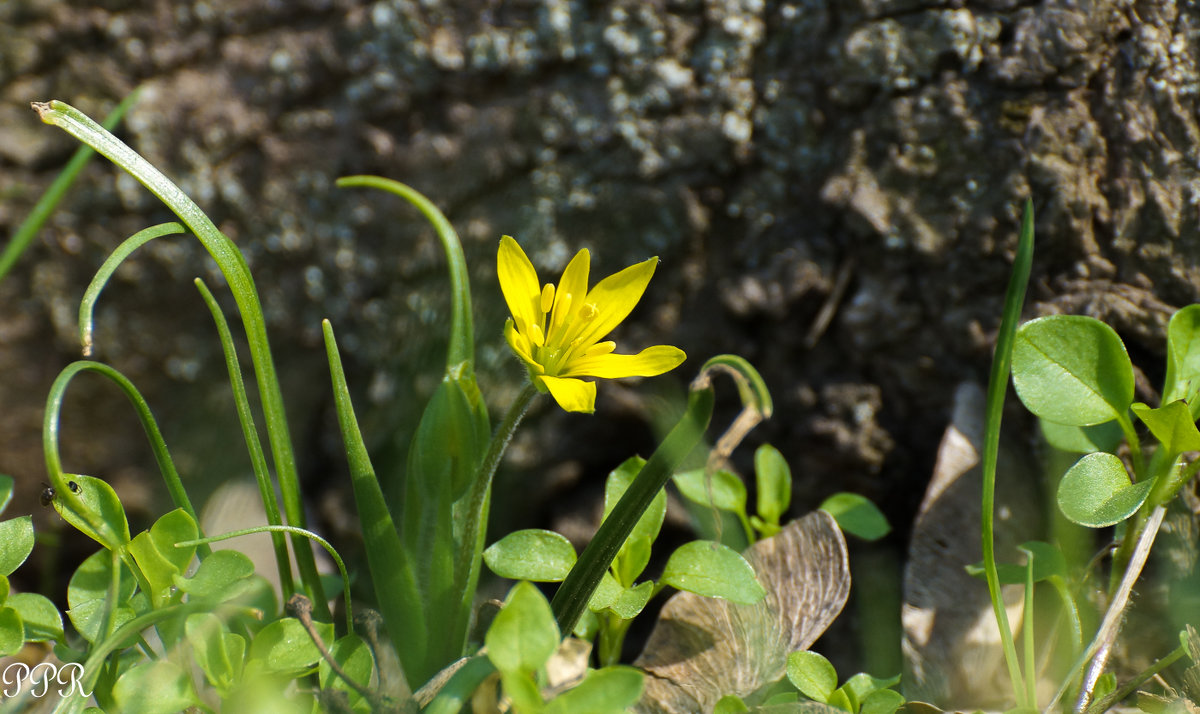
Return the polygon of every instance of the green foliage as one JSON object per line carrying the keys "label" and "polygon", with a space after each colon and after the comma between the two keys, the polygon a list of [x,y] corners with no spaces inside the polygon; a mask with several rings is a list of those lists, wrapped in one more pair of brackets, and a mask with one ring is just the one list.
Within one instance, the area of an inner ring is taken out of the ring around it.
{"label": "green foliage", "polygon": [[1081,525],[1097,528],[1116,524],[1128,518],[1136,512],[1145,501],[1153,484],[1148,481],[1131,484],[1129,475],[1120,459],[1114,455],[1103,452],[1097,452],[1083,457],[1062,476],[1057,493],[1058,504],[1064,515],[1070,520]]}
{"label": "green foliage", "polygon": [[574,548],[565,537],[555,532],[537,529],[512,532],[485,550],[483,555],[485,563],[499,576],[517,580],[525,580],[539,582],[560,582],[566,577],[577,558]]}
{"label": "green foliage", "polygon": [[901,681],[899,676],[885,679],[877,678],[864,673],[855,674],[839,687],[837,672],[831,663],[819,653],[805,650],[791,653],[787,659],[786,677],[805,697],[853,714],[891,714],[904,705],[906,700],[900,693],[890,689]]}
{"label": "green foliage", "polygon": [[842,530],[865,540],[871,541],[880,539],[890,532],[890,525],[880,510],[866,498],[856,494],[842,492],[831,496],[818,507],[833,516]]}
{"label": "green foliage", "polygon": [[765,591],[756,579],[752,568],[739,553],[719,543],[708,541],[695,541],[679,547],[670,557],[665,566],[661,581],[679,589],[709,597],[720,597],[737,603],[750,604],[757,602],[765,595]]}

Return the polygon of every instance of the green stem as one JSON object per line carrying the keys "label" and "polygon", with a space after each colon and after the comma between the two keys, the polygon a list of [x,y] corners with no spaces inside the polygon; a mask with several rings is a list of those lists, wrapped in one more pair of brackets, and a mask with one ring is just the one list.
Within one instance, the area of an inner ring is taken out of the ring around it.
{"label": "green stem", "polygon": [[1015,260],[1006,293],[1003,313],[988,386],[985,434],[982,459],[981,540],[986,578],[994,614],[1001,636],[1005,658],[1015,698],[1024,706],[1035,707],[1035,702],[1030,701],[1024,687],[1012,631],[1001,595],[999,576],[995,558],[994,524],[996,470],[1003,407],[1011,368],[1012,348],[1032,265],[1033,241],[1033,216],[1032,201],[1027,201],[1025,208]]}
{"label": "green stem", "polygon": [[492,437],[466,496],[467,507],[463,535],[459,545],[459,553],[456,568],[466,566],[467,572],[461,597],[461,611],[465,616],[465,622],[469,620],[483,560],[481,555],[486,537],[491,488],[494,475],[512,438],[533,400],[540,392],[531,382],[525,385],[511,405]]}
{"label": "green stem", "polygon": [[[248,339],[284,508],[289,524],[304,528],[305,519],[294,452],[288,427],[282,394],[267,336],[262,308],[254,282],[244,257],[233,242],[218,230],[211,220],[183,191],[141,156],[83,113],[59,100],[46,103],[36,102],[32,104],[43,122],[57,126],[94,149],[135,178],[171,209],[202,243],[222,272],[237,303]],[[329,620],[330,613],[310,545],[301,537],[293,535],[293,544],[299,569],[319,619]],[[285,599],[295,590],[289,577],[283,584]]]}
{"label": "green stem", "polygon": [[1181,644],[1178,648],[1155,662],[1148,668],[1110,694],[1094,703],[1087,710],[1087,714],[1100,714],[1106,711],[1130,695],[1140,686],[1189,653],[1186,646]]}
{"label": "green stem", "polygon": [[566,635],[573,631],[593,592],[639,519],[674,471],[700,441],[712,415],[714,396],[710,385],[691,390],[686,412],[646,463],[607,518],[603,522],[557,591],[551,603],[560,632]]}

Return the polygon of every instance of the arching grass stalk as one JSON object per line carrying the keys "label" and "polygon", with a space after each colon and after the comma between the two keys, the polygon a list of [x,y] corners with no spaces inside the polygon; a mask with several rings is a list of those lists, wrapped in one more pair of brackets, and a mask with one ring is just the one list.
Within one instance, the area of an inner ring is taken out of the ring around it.
{"label": "arching grass stalk", "polygon": [[[91,147],[83,146],[78,149],[35,205],[30,214],[18,227],[11,240],[0,255],[0,282],[7,275],[28,247],[66,193],[95,153]],[[110,132],[120,121],[131,106],[137,101],[139,90],[135,89],[111,111],[101,125]]]}
{"label": "arching grass stalk", "polygon": [[343,595],[345,603],[346,632],[353,632],[353,612],[348,573],[343,560],[333,546],[326,539],[311,531],[291,526],[281,525],[266,525],[232,531],[225,533],[176,543],[175,547],[180,548],[204,545],[239,537],[261,533],[285,533],[299,536],[312,540],[323,548],[335,562],[343,584]]}
{"label": "arching grass stalk", "polygon": [[[288,429],[283,399],[268,341],[260,300],[246,261],[234,243],[220,232],[212,222],[186,194],[142,157],[82,112],[60,101],[32,103],[42,121],[59,127],[110,160],[140,182],[172,210],[196,236],[216,262],[229,285],[238,306],[249,344],[284,509],[290,524],[303,528],[305,520],[293,447]],[[310,545],[298,536],[293,536],[293,545],[302,579],[314,604],[318,618],[329,619],[329,610]],[[295,588],[289,576],[282,584],[286,596],[290,597]]]}
{"label": "arching grass stalk", "polygon": [[1015,697],[1022,707],[1036,707],[1022,681],[1022,676],[1012,631],[1000,592],[1000,583],[995,554],[994,529],[994,507],[996,472],[1003,407],[1011,368],[1013,344],[1032,265],[1034,230],[1032,201],[1027,201],[1024,211],[1015,259],[1005,297],[1004,307],[989,379],[982,463],[981,541],[986,579],[995,617],[1001,636],[1005,658]]}
{"label": "arching grass stalk", "polygon": [[[80,497],[70,486],[62,468],[59,445],[59,430],[62,405],[67,388],[76,375],[85,371],[96,372],[114,382],[131,402],[150,442],[156,461],[173,502],[198,523],[196,513],[184,488],[161,433],[147,403],[129,379],[109,365],[92,361],[77,361],[67,366],[56,378],[49,391],[43,422],[43,447],[48,476],[56,492],[56,499],[83,521],[98,529],[103,529],[106,525],[100,515],[87,508]],[[200,557],[205,557],[212,551],[205,546],[201,548]]]}

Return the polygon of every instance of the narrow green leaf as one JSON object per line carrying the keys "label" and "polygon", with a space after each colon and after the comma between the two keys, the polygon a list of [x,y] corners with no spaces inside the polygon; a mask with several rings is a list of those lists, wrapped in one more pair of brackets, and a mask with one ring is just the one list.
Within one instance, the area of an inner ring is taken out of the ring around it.
{"label": "narrow green leaf", "polygon": [[711,474],[711,480],[703,468],[677,474],[672,479],[684,497],[700,505],[738,513],[744,513],[747,499],[745,486],[740,477],[726,470],[718,470]]}
{"label": "narrow green leaf", "polygon": [[1083,427],[1058,424],[1039,418],[1039,426],[1046,441],[1055,448],[1066,452],[1083,454],[1101,451],[1113,452],[1124,437],[1120,424],[1115,420],[1096,425]]}
{"label": "narrow green leaf", "polygon": [[175,662],[164,659],[135,666],[122,674],[113,687],[112,694],[113,699],[123,714],[171,714],[200,703],[187,672]]}
{"label": "narrow green leaf", "polygon": [[31,642],[62,640],[64,635],[61,613],[47,597],[31,592],[15,593],[8,597],[4,604],[13,609],[20,615],[24,626],[24,640]]}
{"label": "narrow green leaf", "polygon": [[774,447],[768,444],[763,444],[756,449],[754,457],[757,492],[757,515],[765,522],[777,526],[790,505],[792,485],[792,478],[789,466],[780,452]]}
{"label": "narrow green leaf", "polygon": [[754,604],[763,598],[766,592],[756,579],[753,569],[740,554],[728,547],[714,541],[694,541],[679,547],[668,559],[660,582],[685,591],[708,597],[718,597],[742,604]]}
{"label": "narrow green leaf", "polygon": [[[265,671],[289,677],[299,677],[312,671],[320,658],[320,652],[300,621],[294,618],[286,617],[269,623],[258,632],[250,644],[248,660],[261,662]],[[315,622],[314,626],[321,641],[328,642],[333,640],[334,629],[331,623]]]}
{"label": "narrow green leaf", "polygon": [[622,714],[639,701],[643,688],[644,676],[642,672],[632,667],[624,666],[612,666],[589,672],[579,684],[563,693],[550,702],[545,710],[546,714]]}
{"label": "narrow green leaf", "polygon": [[869,541],[877,540],[888,534],[891,529],[886,517],[871,501],[860,495],[846,492],[833,494],[818,507],[833,516],[843,531]]}
{"label": "narrow green leaf", "polygon": [[786,670],[789,681],[805,696],[819,702],[827,702],[837,687],[837,673],[832,664],[823,656],[816,652],[806,650],[791,653],[788,657]]}
{"label": "narrow green leaf", "polygon": [[1176,400],[1158,408],[1152,408],[1142,403],[1132,404],[1132,410],[1146,425],[1168,454],[1178,454],[1188,451],[1200,450],[1200,433],[1187,404],[1181,400]]}
{"label": "narrow green leaf", "polygon": [[1063,477],[1058,487],[1057,498],[1062,513],[1071,521],[1088,527],[1097,528],[1113,525],[1133,515],[1146,499],[1153,484],[1151,479],[1133,485],[1121,460],[1114,455],[1101,452],[1083,456]]}
{"label": "narrow green leaf", "polygon": [[107,283],[120,265],[138,248],[152,240],[164,236],[184,233],[183,225],[171,221],[144,229],[123,241],[106,259],[93,278],[86,290],[79,309],[79,335],[84,357],[89,356],[93,353],[93,341],[94,307]]}
{"label": "narrow green leaf", "polygon": [[0,522],[0,575],[9,575],[26,560],[34,547],[35,539],[31,516],[23,516]]}
{"label": "narrow green leaf", "polygon": [[504,605],[493,621],[485,636],[489,659],[502,674],[526,674],[535,672],[542,667],[558,647],[561,637],[548,602],[538,589],[530,583],[524,581],[516,584],[510,592]]}
{"label": "narrow green leaf", "polygon": [[573,546],[564,536],[548,530],[528,529],[510,533],[485,550],[483,556],[488,567],[499,576],[516,580],[526,580],[538,582],[559,582],[564,579],[576,561],[576,554]]}
{"label": "narrow green leaf", "polygon": [[1017,331],[1012,358],[1013,381],[1020,399],[1031,412],[1044,419],[1065,425],[1090,426],[1121,418],[1131,406],[1134,392],[1134,379],[1130,359],[1120,338],[1111,327],[1091,317],[1071,315],[1052,315],[1027,322]]}
{"label": "narrow green leaf", "polygon": [[1168,403],[1181,399],[1188,401],[1193,420],[1200,417],[1200,401],[1197,397],[1200,392],[1200,304],[1193,304],[1180,309],[1170,319],[1167,332],[1167,363],[1161,403]]}
{"label": "narrow green leaf", "polygon": [[[646,464],[645,459],[633,455],[608,474],[606,478],[603,516],[607,518]],[[650,504],[632,529],[629,538],[644,537],[652,542],[657,538],[666,515],[666,492],[661,492],[652,499]]]}

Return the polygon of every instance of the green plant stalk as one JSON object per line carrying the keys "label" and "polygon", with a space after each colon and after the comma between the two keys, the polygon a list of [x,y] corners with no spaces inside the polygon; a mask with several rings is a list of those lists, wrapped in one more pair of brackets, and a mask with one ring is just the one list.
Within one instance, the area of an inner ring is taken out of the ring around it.
{"label": "green plant stalk", "polygon": [[1187,646],[1181,645],[1167,655],[1154,662],[1145,670],[1105,697],[1092,704],[1087,710],[1087,714],[1101,714],[1129,696],[1140,686],[1180,659],[1188,654]]}
{"label": "green plant stalk", "polygon": [[[0,255],[0,281],[9,273],[20,257],[32,242],[38,232],[49,218],[58,204],[95,153],[93,149],[84,145],[78,149],[35,205],[30,214],[17,229],[12,239]],[[140,90],[135,89],[111,111],[102,124],[103,128],[112,131],[139,97]]]}
{"label": "green plant stalk", "polygon": [[[290,524],[304,528],[305,519],[294,452],[288,428],[283,399],[266,332],[265,321],[256,287],[244,257],[232,241],[221,233],[203,211],[177,186],[141,156],[83,113],[63,102],[32,103],[43,122],[57,126],[92,148],[134,177],[171,209],[201,242],[220,268],[236,300],[248,339],[285,513]],[[302,580],[309,591],[318,619],[329,620],[330,613],[311,548],[303,538],[293,535],[293,545]],[[286,600],[295,589],[289,576],[282,584]]]}
{"label": "green plant stalk", "polygon": [[1033,568],[1034,554],[1027,551],[1026,575],[1024,589],[1022,627],[1022,639],[1024,648],[1025,670],[1024,678],[1026,690],[1025,694],[1027,701],[1036,703],[1037,664],[1036,659],[1034,635],[1034,591]]}
{"label": "green plant stalk", "polygon": [[602,613],[602,626],[598,635],[598,661],[601,667],[611,666],[619,663],[626,635],[634,619],[626,619],[610,613]]}
{"label": "green plant stalk", "polygon": [[[217,301],[202,279],[196,278],[194,282],[213,318],[223,350],[238,417],[268,522],[272,526],[283,526],[274,494],[274,490],[243,379],[235,346],[229,326]],[[290,578],[290,561],[283,532],[278,530],[271,530],[271,538],[281,582]]]}
{"label": "green plant stalk", "polygon": [[298,535],[310,539],[322,547],[330,556],[334,560],[343,584],[343,595],[345,602],[346,632],[354,632],[352,602],[348,572],[344,562],[334,547],[326,540],[314,532],[286,525],[266,525],[232,531],[218,535],[178,542],[174,546],[178,548],[203,545],[239,537],[261,533],[285,533]]}
{"label": "green plant stalk", "polygon": [[[43,422],[43,447],[48,476],[56,492],[56,498],[61,499],[96,529],[100,525],[94,514],[87,510],[80,498],[69,486],[61,464],[59,441],[60,414],[67,387],[76,375],[84,371],[97,372],[115,383],[131,402],[149,440],[158,466],[175,506],[184,509],[198,525],[198,518],[179,476],[161,433],[148,405],[131,381],[118,371],[106,364],[90,361],[77,361],[67,366],[54,381],[49,392]],[[201,558],[206,557],[212,551],[205,546],[201,550]]]}
{"label": "green plant stalk", "polygon": [[685,413],[648,460],[617,504],[601,525],[555,594],[551,604],[560,632],[568,634],[573,631],[592,594],[637,522],[674,471],[700,441],[712,415],[714,397],[712,386],[692,387]]}
{"label": "green plant stalk", "polygon": [[982,461],[981,540],[985,573],[994,614],[1001,636],[1005,658],[1014,694],[1022,706],[1035,707],[1036,703],[1030,700],[1024,688],[1012,631],[1001,596],[999,577],[995,556],[994,523],[996,471],[1003,406],[1011,369],[1013,344],[1032,265],[1034,226],[1032,201],[1026,201],[1015,259],[1005,297],[1003,313],[993,359],[987,395],[986,419]]}

